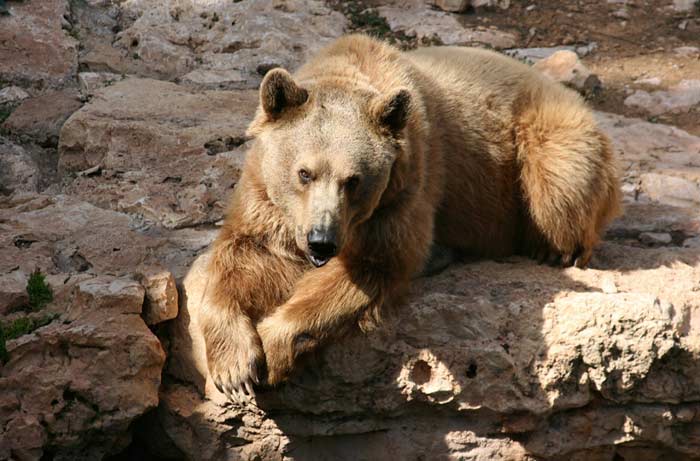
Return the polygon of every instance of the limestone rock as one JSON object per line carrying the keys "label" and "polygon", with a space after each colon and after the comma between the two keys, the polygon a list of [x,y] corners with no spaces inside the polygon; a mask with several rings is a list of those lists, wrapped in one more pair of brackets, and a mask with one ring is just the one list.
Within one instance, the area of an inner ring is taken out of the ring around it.
{"label": "limestone rock", "polygon": [[682,46],[673,49],[674,53],[680,56],[687,57],[696,57],[700,56],[700,48],[695,46]]}
{"label": "limestone rock", "polygon": [[694,0],[673,0],[673,6],[672,4],[674,10],[680,12],[689,12],[693,10],[693,9],[697,7],[697,2]]}
{"label": "limestone rock", "polygon": [[440,11],[436,11],[425,8],[406,8],[395,6],[385,6],[377,8],[378,13],[385,18],[392,31],[404,33],[409,36],[416,37],[419,43],[431,43],[435,41],[445,45],[477,45],[486,46],[498,49],[511,48],[515,45],[515,38],[513,34],[495,29],[467,29],[453,15]]}
{"label": "limestone rock", "polygon": [[122,75],[106,72],[82,72],[78,74],[78,78],[81,94],[83,98],[90,98],[100,89],[113,84],[124,79]]}
{"label": "limestone rock", "polygon": [[68,117],[80,108],[82,104],[78,98],[77,92],[69,90],[50,91],[42,95],[24,100],[12,113],[2,126],[9,134],[27,141],[47,146],[53,146],[57,144],[60,130]]}
{"label": "limestone rock", "polygon": [[555,81],[569,85],[577,89],[583,89],[587,80],[592,74],[580,61],[577,54],[571,51],[565,50],[561,50],[554,53],[550,56],[543,59],[535,63],[533,67],[541,72],[548,77]]}
{"label": "limestone rock", "polygon": [[18,270],[27,276],[37,268],[45,274],[65,274],[65,276],[110,274],[122,276],[131,275],[157,267],[165,267],[176,277],[182,276],[198,252],[212,241],[215,233],[210,230],[179,230],[166,233],[157,230],[141,231],[141,223],[125,214],[103,209],[69,196],[27,195],[16,195],[8,197],[0,197],[0,276]]}
{"label": "limestone rock", "polygon": [[502,9],[508,9],[510,6],[510,0],[472,0],[471,3],[473,7],[478,8],[483,7],[492,8],[496,7]]}
{"label": "limestone rock", "polygon": [[8,342],[9,361],[0,367],[0,392],[2,404],[0,414],[0,459],[40,459],[44,453],[57,460],[86,460],[99,459],[122,450],[130,441],[130,423],[158,404],[158,392],[165,355],[159,341],[147,328],[140,316],[144,293],[143,288],[134,280],[102,276],[57,287],[58,299],[50,308],[52,313],[59,316],[50,323],[30,333]]}
{"label": "limestone rock", "polygon": [[[260,82],[265,70],[273,66],[295,67],[329,41],[343,34],[347,21],[341,14],[330,9],[320,0],[267,0],[239,2],[166,2],[147,0],[135,2],[122,2],[116,9],[81,7],[78,15],[81,28],[94,37],[89,49],[81,56],[81,61],[91,71],[135,74],[141,76],[172,80],[183,78],[208,88],[255,88]],[[103,28],[94,26],[96,19],[105,24]],[[110,28],[121,30],[115,35],[109,35]]]}
{"label": "limestone rock", "polygon": [[0,275],[0,316],[7,314],[16,309],[28,304],[29,298],[26,289],[28,276],[20,271],[16,270],[6,274]]}
{"label": "limestone rock", "polygon": [[694,136],[673,126],[652,123],[634,118],[628,118],[612,114],[597,113],[597,118],[602,128],[610,137],[616,150],[618,162],[621,168],[623,179],[627,184],[640,185],[632,188],[627,200],[634,201],[650,200],[673,206],[693,206],[698,198],[696,189],[700,179],[700,137]]}
{"label": "limestone rock", "polygon": [[[102,459],[120,452],[130,443],[134,421],[159,403],[158,393],[165,356],[159,341],[148,328],[141,315],[150,321],[157,316],[164,320],[176,314],[177,302],[173,274],[181,274],[196,253],[208,244],[213,236],[210,231],[140,231],[139,223],[125,214],[99,208],[71,197],[16,193],[0,199],[0,322],[4,325],[21,317],[28,317],[49,324],[7,342],[9,361],[0,367],[0,459],[28,459],[85,460]],[[54,301],[38,312],[18,312],[27,302],[26,286],[28,275],[38,268],[43,273],[54,291]]]}
{"label": "limestone rock", "polygon": [[69,15],[69,0],[32,0],[20,2],[11,2],[11,15],[2,17],[0,31],[0,80],[25,86],[60,88],[69,83],[77,68],[77,41],[62,29],[62,18]]}
{"label": "limestone rock", "polygon": [[634,81],[635,84],[645,85],[652,86],[658,86],[662,83],[662,79],[658,77],[650,77],[646,78],[641,78]]}
{"label": "limestone rock", "polygon": [[574,46],[560,46],[556,47],[521,48],[505,50],[504,54],[526,62],[530,64],[533,64],[541,60],[549,57],[559,51],[575,51]]}
{"label": "limestone rock", "polygon": [[442,10],[453,13],[462,13],[468,10],[472,6],[472,2],[469,0],[435,0],[432,4],[436,7]]}
{"label": "limestone rock", "polygon": [[155,268],[148,268],[150,269],[140,276],[141,282],[145,288],[145,301],[143,309],[143,315],[144,319],[148,325],[154,325],[175,318],[178,313],[178,294],[175,279],[169,271]]}
{"label": "limestone rock", "polygon": [[38,192],[39,176],[38,166],[30,154],[30,153],[20,146],[3,137],[0,137],[0,195],[8,195],[14,192]]}
{"label": "limestone rock", "polygon": [[646,173],[642,175],[642,189],[648,194],[651,199],[660,203],[675,206],[691,206],[695,207],[700,206],[700,185],[687,179],[662,174],[652,173]]}
{"label": "limestone rock", "polygon": [[683,243],[683,247],[690,248],[700,248],[700,237],[693,237],[691,238],[685,239]]}
{"label": "limestone rock", "polygon": [[630,16],[629,9],[625,6],[617,10],[612,13],[612,16],[616,18],[626,20],[630,19]]}
{"label": "limestone rock", "polygon": [[29,97],[29,94],[21,88],[16,86],[8,86],[0,90],[0,106],[15,105],[19,104],[23,100]]}
{"label": "limestone rock", "polygon": [[666,245],[672,243],[672,237],[669,233],[647,232],[639,234],[639,238],[642,243],[649,245]]}
{"label": "limestone rock", "polygon": [[514,48],[502,51],[503,53],[517,59],[522,60],[530,64],[533,64],[551,56],[558,51],[568,51],[575,52],[578,56],[583,57],[592,53],[598,46],[596,42],[592,42],[586,45],[576,47],[572,46],[539,47],[533,48]]}
{"label": "limestone rock", "polygon": [[196,69],[183,76],[180,83],[189,86],[204,89],[210,88],[219,89],[234,89],[246,86],[247,78],[241,71],[233,69],[215,70]]}
{"label": "limestone rock", "polygon": [[700,137],[692,135],[685,131],[673,126],[648,122],[637,118],[629,118],[614,114],[598,112],[596,117],[603,130],[609,135],[619,155],[623,170],[655,169],[678,169],[683,166],[698,167],[697,156],[700,152]]}
{"label": "limestone rock", "polygon": [[59,169],[65,176],[99,166],[99,174],[78,176],[63,190],[100,206],[129,213],[151,223],[158,223],[170,229],[204,223],[213,223],[221,219],[226,198],[238,178],[244,157],[245,129],[252,118],[258,102],[257,92],[252,90],[232,91],[198,91],[171,83],[147,79],[131,78],[98,90],[91,101],[69,119],[62,130],[59,145]]}
{"label": "limestone rock", "polygon": [[624,101],[625,105],[643,109],[652,115],[656,115],[667,113],[684,112],[700,103],[700,80],[683,80],[667,90],[660,90],[652,92],[648,92],[643,90],[637,90]]}

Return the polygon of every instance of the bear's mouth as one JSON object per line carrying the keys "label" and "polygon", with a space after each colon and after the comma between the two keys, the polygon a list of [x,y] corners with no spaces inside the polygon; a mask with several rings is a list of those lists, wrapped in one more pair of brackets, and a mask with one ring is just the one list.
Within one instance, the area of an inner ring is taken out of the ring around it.
{"label": "bear's mouth", "polygon": [[331,258],[331,256],[326,256],[316,255],[309,253],[307,253],[307,259],[317,268],[321,267],[327,263]]}

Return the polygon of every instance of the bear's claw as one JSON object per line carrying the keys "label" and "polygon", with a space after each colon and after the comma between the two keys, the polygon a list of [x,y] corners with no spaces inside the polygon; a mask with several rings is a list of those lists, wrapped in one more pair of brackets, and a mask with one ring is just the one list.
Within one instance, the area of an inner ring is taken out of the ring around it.
{"label": "bear's claw", "polygon": [[250,344],[238,344],[229,342],[229,347],[215,356],[209,358],[209,368],[212,380],[217,390],[225,395],[233,402],[244,404],[255,397],[254,387],[260,383],[259,377],[264,359],[260,345],[255,340]]}
{"label": "bear's claw", "polygon": [[250,372],[247,376],[241,376],[238,372],[230,370],[216,376],[213,380],[215,387],[232,401],[237,403],[244,404],[248,401],[255,398],[254,386],[260,383],[257,374],[257,365],[252,364]]}

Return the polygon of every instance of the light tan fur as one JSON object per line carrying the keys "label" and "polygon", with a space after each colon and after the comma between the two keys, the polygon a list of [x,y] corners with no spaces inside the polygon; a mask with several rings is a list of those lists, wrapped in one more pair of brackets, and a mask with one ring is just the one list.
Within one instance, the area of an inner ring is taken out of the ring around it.
{"label": "light tan fur", "polygon": [[[280,69],[269,72],[261,86],[261,106],[248,131],[256,138],[212,254],[210,288],[214,302],[202,321],[210,372],[218,387],[232,397],[251,393],[252,384],[262,379],[273,385],[285,379],[299,356],[358,322],[377,318],[382,308],[399,303],[409,283],[425,266],[434,243],[476,256],[496,256],[517,253],[584,267],[606,224],[619,212],[619,188],[610,146],[578,95],[547,79],[525,65],[493,52],[464,48],[426,48],[406,54],[368,37],[355,35],[336,40],[292,76]],[[315,268],[307,260],[307,234],[315,225],[334,229],[340,251],[324,265]]]}

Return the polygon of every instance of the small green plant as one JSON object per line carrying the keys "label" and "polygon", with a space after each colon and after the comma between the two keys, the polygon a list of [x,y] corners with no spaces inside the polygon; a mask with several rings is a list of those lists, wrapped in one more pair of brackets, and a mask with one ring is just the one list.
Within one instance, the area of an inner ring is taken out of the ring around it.
{"label": "small green plant", "polygon": [[385,18],[379,15],[375,9],[367,8],[363,2],[351,1],[352,2],[343,3],[341,9],[346,16],[350,19],[352,29],[364,32],[378,38],[384,38],[391,34],[391,30]]}
{"label": "small green plant", "polygon": [[30,276],[27,285],[26,290],[29,297],[29,306],[32,311],[37,311],[43,308],[47,304],[53,300],[53,293],[50,287],[46,282],[45,277],[40,271],[36,270]]}
{"label": "small green plant", "polygon": [[27,317],[21,317],[3,326],[3,329],[7,340],[12,340],[29,333],[33,330],[33,320]]}
{"label": "small green plant", "polygon": [[8,107],[0,107],[0,123],[2,123],[11,115],[12,111],[12,109]]}
{"label": "small green plant", "polygon": [[2,364],[8,361],[9,359],[9,354],[6,348],[6,339],[4,331],[4,329],[1,324],[0,327],[0,364]]}
{"label": "small green plant", "polygon": [[23,317],[18,318],[6,324],[0,323],[0,362],[4,363],[9,360],[9,354],[6,347],[6,341],[12,340],[31,333],[37,329],[49,324],[59,316],[53,313],[36,318]]}
{"label": "small green plant", "polygon": [[81,38],[80,39],[80,34],[79,30],[75,27],[71,27],[67,32],[69,35],[77,41],[80,42]]}

